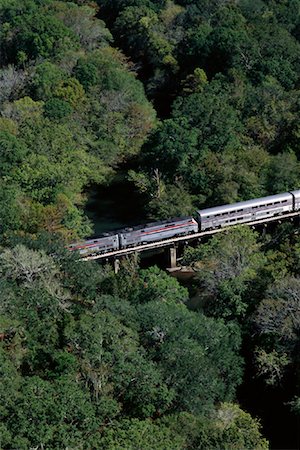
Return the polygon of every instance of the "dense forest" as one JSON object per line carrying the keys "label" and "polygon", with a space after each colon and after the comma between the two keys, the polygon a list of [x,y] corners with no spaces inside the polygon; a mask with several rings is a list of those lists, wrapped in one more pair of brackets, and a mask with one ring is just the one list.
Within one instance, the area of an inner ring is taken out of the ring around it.
{"label": "dense forest", "polygon": [[[186,287],[154,265],[143,269],[136,258],[124,259],[117,275],[109,265],[78,261],[79,256],[66,250],[67,244],[93,235],[93,224],[84,209],[91,186],[110,186],[121,171],[143,202],[145,216],[152,220],[191,214],[198,208],[243,200],[300,188],[300,0],[73,0],[0,0],[0,398],[0,446],[2,450],[48,449],[243,450],[297,447],[297,431],[293,426],[300,417],[299,366],[300,294],[300,239],[296,224],[284,223],[260,233],[247,227],[236,228],[185,251],[182,262],[194,269],[195,277]],[[273,430],[266,421],[268,410],[285,410],[291,428],[274,419]],[[277,398],[274,408],[268,400]]]}

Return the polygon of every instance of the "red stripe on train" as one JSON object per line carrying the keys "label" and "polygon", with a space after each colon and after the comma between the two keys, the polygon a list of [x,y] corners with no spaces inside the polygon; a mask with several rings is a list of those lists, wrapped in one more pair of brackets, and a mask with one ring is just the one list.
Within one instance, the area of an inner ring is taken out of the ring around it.
{"label": "red stripe on train", "polygon": [[[165,227],[161,228],[157,228],[151,231],[145,232],[139,230],[131,232],[136,234],[134,235],[140,236],[144,235],[151,234],[163,231],[167,231],[171,229],[181,228],[192,224],[197,226],[197,222],[193,220],[189,221],[179,225],[172,225]],[[83,244],[83,245],[70,248],[70,250],[76,250],[80,249],[96,247],[98,245],[102,243],[100,242],[96,242],[98,243],[87,244]]]}
{"label": "red stripe on train", "polygon": [[100,242],[96,242],[98,243],[89,244],[85,244],[78,246],[72,248],[68,247],[70,250],[75,250],[85,248],[90,248],[95,247],[100,244],[102,243]]}
{"label": "red stripe on train", "polygon": [[144,232],[137,230],[135,233],[134,231],[131,233],[134,233],[139,236],[156,233],[162,231],[167,231],[171,229],[174,229],[184,227],[188,225],[194,224],[198,224],[195,222],[186,222],[186,223],[179,225],[171,225],[167,227],[154,229],[154,230],[146,232]]}

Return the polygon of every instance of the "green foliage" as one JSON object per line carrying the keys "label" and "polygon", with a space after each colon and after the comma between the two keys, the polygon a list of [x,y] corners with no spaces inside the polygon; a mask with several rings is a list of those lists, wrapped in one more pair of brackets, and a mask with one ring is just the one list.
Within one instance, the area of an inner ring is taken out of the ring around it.
{"label": "green foliage", "polygon": [[54,120],[58,120],[58,121],[68,116],[72,112],[72,108],[69,103],[64,100],[62,100],[58,98],[53,98],[46,102],[44,108],[46,118],[47,117]]}
{"label": "green foliage", "polygon": [[254,300],[249,297],[249,283],[254,281],[258,276],[265,261],[264,255],[259,253],[260,245],[257,241],[257,234],[250,229],[241,227],[231,231],[227,234],[222,236],[218,235],[214,236],[207,244],[203,244],[199,247],[194,249],[190,248],[186,250],[184,262],[188,264],[192,264],[197,273],[196,278],[207,305],[206,308],[209,313],[220,317],[229,318],[244,317],[247,311],[254,306],[250,302]]}
{"label": "green foliage", "polygon": [[11,412],[15,419],[9,421],[9,425],[13,433],[13,437],[10,443],[12,447],[25,448],[34,445],[46,445],[55,448],[60,448],[63,446],[73,446],[78,444],[87,432],[95,432],[100,423],[95,417],[95,407],[91,404],[88,393],[83,389],[78,388],[77,381],[69,377],[62,377],[52,382],[47,381],[35,376],[25,379],[20,387],[20,396]]}
{"label": "green foliage", "polygon": [[161,450],[166,450],[170,448],[176,450],[180,450],[185,440],[179,435],[175,436],[169,428],[165,426],[158,426],[150,420],[145,420],[143,421],[136,419],[127,420],[126,420],[112,424],[112,427],[106,429],[100,442],[101,448],[118,449],[125,448],[129,450],[132,450],[136,448],[142,448],[146,450],[150,450],[154,449]]}
{"label": "green foliage", "polygon": [[[196,414],[207,412],[211,406],[213,401],[218,401],[222,398],[230,399],[241,376],[241,362],[235,353],[240,344],[240,337],[237,327],[232,324],[225,326],[223,322],[208,318],[201,314],[196,315],[188,310],[182,305],[163,303],[163,304],[153,301],[139,307],[141,318],[141,328],[149,353],[154,360],[159,361],[159,365],[170,385],[176,392],[175,401],[176,409],[182,409]],[[199,372],[199,367],[206,367],[206,374]]]}
{"label": "green foliage", "polygon": [[[299,241],[288,226],[273,229],[259,241],[256,233],[243,228],[215,238],[185,253],[184,262],[192,266],[196,274],[191,284],[192,300],[186,288],[157,268],[140,269],[134,257],[124,261],[117,276],[110,268],[81,262],[63,247],[67,242],[92,235],[92,225],[83,212],[86,189],[95,184],[108,184],[116,171],[132,169],[127,175],[141,193],[146,213],[153,219],[192,214],[198,208],[248,199],[299,188],[299,108],[300,102],[299,79],[300,48],[299,1],[155,0],[103,0],[97,5],[83,1],[23,0],[3,0],[0,5],[0,107],[0,241],[2,246],[0,254],[0,378],[0,438],[3,449],[18,448],[130,448],[266,449],[267,444],[260,434],[259,422],[233,403],[242,376],[241,343],[254,376],[263,379],[275,390],[278,384],[284,386],[290,376],[299,375]],[[299,394],[290,382],[288,403],[299,413]],[[198,299],[202,308],[188,309]]]}
{"label": "green foliage", "polygon": [[190,94],[190,96],[177,99],[174,105],[173,112],[174,117],[179,117],[183,116],[188,118],[190,126],[197,129],[200,147],[205,145],[215,152],[220,152],[227,146],[234,146],[237,142],[237,133],[241,131],[242,127],[236,112],[231,106],[225,96],[217,95],[209,89],[201,93]]}
{"label": "green foliage", "polygon": [[142,303],[155,300],[163,302],[172,303],[181,303],[185,302],[188,298],[188,290],[179,285],[178,281],[156,267],[155,266],[145,270],[140,271],[139,275],[140,285],[141,285],[139,294],[138,298],[140,303]]}
{"label": "green foliage", "polygon": [[2,236],[9,232],[19,230],[22,224],[22,212],[20,208],[20,203],[22,196],[20,192],[16,186],[10,183],[0,181],[0,201],[1,215],[0,232]]}
{"label": "green foliage", "polygon": [[189,124],[187,119],[170,119],[164,121],[156,128],[155,132],[150,138],[144,148],[145,157],[144,158],[145,164],[150,168],[154,166],[166,176],[171,176],[171,174],[184,173],[189,169],[189,163],[191,159],[197,155],[197,134],[196,130],[190,130]]}
{"label": "green foliage", "polygon": [[58,84],[63,81],[66,75],[64,73],[58,66],[50,62],[45,62],[38,65],[37,64],[32,84],[34,91],[36,97],[43,100],[51,99]]}
{"label": "green foliage", "polygon": [[238,405],[225,403],[222,404],[217,412],[215,420],[215,434],[216,446],[213,448],[236,449],[242,448],[249,449],[269,449],[268,441],[261,436],[259,422],[244,411],[240,409]]}
{"label": "green foliage", "polygon": [[175,53],[176,44],[178,43],[182,31],[181,27],[177,22],[182,12],[182,8],[172,2],[165,2],[165,8],[158,13],[157,9],[149,1],[145,4],[136,6],[130,4],[121,11],[114,24],[113,31],[119,42],[121,42],[126,52],[131,55],[134,59],[141,62],[149,67],[149,72],[150,76],[146,88],[150,94],[159,91],[164,87],[167,87],[168,82],[172,83],[174,75],[177,73],[179,68]]}
{"label": "green foliage", "polygon": [[[67,239],[77,239],[92,233],[92,229],[82,210],[85,199],[83,194],[84,188],[92,183],[106,183],[116,165],[137,153],[154,123],[154,110],[145,97],[143,86],[134,76],[125,57],[108,45],[112,37],[101,20],[95,18],[96,11],[93,7],[76,5],[70,2],[55,2],[43,0],[38,3],[28,0],[21,5],[12,0],[0,5],[1,28],[0,32],[4,67],[0,74],[2,114],[1,124],[1,176],[9,176],[10,183],[17,191],[16,198],[11,200],[11,223],[10,230],[34,234],[42,230],[59,233]],[[13,207],[17,201],[21,210],[16,214]],[[6,220],[4,216],[1,231],[6,232]],[[6,64],[19,64],[18,68]],[[3,215],[10,217],[9,211]]]}
{"label": "green foliage", "polygon": [[263,349],[257,349],[256,356],[256,360],[257,372],[259,376],[263,376],[266,380],[266,384],[273,386],[279,383],[283,377],[286,366],[291,363],[291,360],[285,352],[281,354],[275,350],[272,350],[269,354]]}
{"label": "green foliage", "polygon": [[13,1],[6,4],[2,5],[0,13],[4,21],[4,25],[2,29],[3,36],[2,45],[5,49],[4,55],[7,62],[20,62],[20,56],[22,51],[22,60],[43,57],[45,58],[52,57],[70,47],[77,48],[77,36],[69,29],[57,18],[53,14],[49,13],[47,6],[48,1],[43,1],[40,5],[28,0],[23,3],[21,7],[16,5]]}
{"label": "green foliage", "polygon": [[94,4],[86,5],[82,2],[78,2],[77,6],[74,2],[55,2],[51,4],[51,10],[54,12],[55,16],[61,20],[65,26],[73,32],[79,40],[82,47],[88,51],[107,45],[113,40],[110,32],[106,27],[103,21],[94,18],[97,12]]}
{"label": "green foliage", "polygon": [[15,136],[6,131],[0,131],[0,153],[1,163],[0,176],[9,175],[14,169],[16,165],[21,163],[25,158],[28,150],[22,141]]}
{"label": "green foliage", "polygon": [[98,157],[110,164],[114,165],[130,155],[137,153],[154,124],[154,110],[146,100],[142,86],[126,68],[127,62],[123,56],[115,50],[109,48],[93,52],[87,57],[80,59],[74,69],[74,73],[78,78],[88,93],[89,104],[86,114],[85,125],[92,137],[92,150]]}
{"label": "green foliage", "polygon": [[268,449],[268,442],[262,436],[260,430],[261,427],[259,421],[253,418],[237,405],[229,403],[221,403],[212,414],[209,420],[202,416],[195,416],[185,413],[175,414],[162,419],[162,423],[170,428],[175,435],[179,435],[185,439],[185,444],[187,448],[207,449],[211,450],[216,449],[220,450],[223,449]]}
{"label": "green foliage", "polygon": [[193,73],[187,76],[183,83],[183,93],[188,94],[200,92],[202,91],[204,87],[207,83],[208,82],[206,74],[204,70],[200,68],[196,68]]}
{"label": "green foliage", "polygon": [[42,117],[43,111],[43,107],[44,103],[41,101],[33,101],[30,97],[26,96],[22,98],[11,103],[6,104],[4,108],[4,114],[7,118],[11,119],[21,126],[28,121],[32,121],[33,122],[38,120]]}
{"label": "green foliage", "polygon": [[111,274],[108,280],[104,281],[103,287],[107,290],[108,293],[113,294],[121,298],[126,298],[133,303],[141,304],[156,300],[165,303],[172,303],[176,304],[185,303],[188,298],[188,293],[187,289],[181,286],[176,279],[170,276],[156,266],[143,270],[139,270],[137,263],[134,259],[129,259],[122,261],[119,273],[117,275]]}
{"label": "green foliage", "polygon": [[299,278],[287,277],[270,286],[267,292],[266,299],[262,301],[259,306],[255,320],[260,333],[266,334],[272,336],[276,340],[285,344],[288,348],[296,343],[298,339],[297,332],[299,325],[298,320],[298,298],[300,286]]}
{"label": "green foliage", "polygon": [[300,413],[300,399],[299,397],[295,397],[293,401],[291,403],[292,409],[298,416]]}
{"label": "green foliage", "polygon": [[[174,433],[169,425],[156,420],[167,414],[186,410],[209,415],[215,403],[231,398],[241,377],[240,338],[237,328],[189,311],[182,302],[187,297],[187,291],[175,280],[157,269],[139,270],[137,276],[138,298],[132,304],[132,291],[123,289],[123,299],[104,296],[105,281],[111,274],[92,263],[79,267],[76,259],[53,241],[41,237],[35,242],[30,242],[31,249],[20,243],[13,248],[4,248],[0,255],[1,339],[0,355],[1,365],[0,375],[5,383],[4,401],[0,409],[3,437],[6,447],[26,448],[41,443],[52,448],[80,445],[84,448],[125,445],[155,445],[159,448],[167,448],[171,444],[180,449],[187,438],[184,433]],[[142,429],[146,435],[139,435]]]}
{"label": "green foliage", "polygon": [[73,78],[71,78],[68,80],[60,83],[57,87],[54,93],[54,95],[58,98],[63,100],[68,103],[72,106],[75,107],[83,101],[84,97],[84,92],[83,88],[77,79]]}
{"label": "green foliage", "polygon": [[268,173],[268,190],[272,193],[285,192],[291,190],[293,190],[296,185],[297,188],[299,183],[300,177],[300,166],[296,156],[293,152],[278,153],[271,161]]}
{"label": "green foliage", "polygon": [[[152,217],[163,218],[171,215],[180,208],[186,213],[185,203],[192,207],[210,206],[252,198],[297,187],[299,183],[298,166],[293,154],[298,155],[299,147],[297,126],[299,111],[299,92],[297,86],[300,51],[299,44],[291,33],[297,26],[297,20],[291,18],[291,10],[299,11],[295,2],[288,8],[282,4],[261,2],[254,11],[249,2],[182,2],[167,2],[158,8],[150,2],[137,5],[133,2],[115,2],[110,12],[117,43],[142,66],[141,75],[150,94],[165,118],[165,101],[173,102],[171,119],[167,116],[154,132],[144,148],[136,180],[140,175],[146,178],[143,188],[147,195],[147,211]],[[156,168],[167,192],[161,199],[157,198],[153,179]],[[177,207],[172,207],[180,192],[176,189],[179,183],[186,199]],[[168,69],[164,61],[173,59]],[[292,175],[286,178],[285,170]]]}
{"label": "green foliage", "polygon": [[98,82],[100,77],[98,75],[97,66],[92,62],[86,62],[83,60],[79,60],[75,68],[74,72],[76,76],[76,77],[80,82],[86,91],[90,87],[96,85]]}
{"label": "green foliage", "polygon": [[163,181],[159,180],[155,173],[154,179],[155,183],[151,188],[150,194],[152,198],[149,202],[148,208],[150,216],[159,219],[166,219],[172,217],[177,217],[182,215],[191,215],[194,211],[193,196],[190,195],[182,184],[178,183],[175,185],[170,184],[166,185]]}

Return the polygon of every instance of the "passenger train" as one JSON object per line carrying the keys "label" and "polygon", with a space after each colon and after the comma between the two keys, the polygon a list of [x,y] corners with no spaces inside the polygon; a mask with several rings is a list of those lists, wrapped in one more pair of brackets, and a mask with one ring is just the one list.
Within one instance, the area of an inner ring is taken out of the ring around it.
{"label": "passenger train", "polygon": [[74,251],[78,251],[81,256],[85,256],[109,252],[158,241],[178,236],[182,236],[223,227],[227,227],[272,217],[279,215],[300,211],[300,190],[297,190],[289,192],[227,205],[219,206],[196,211],[196,217],[184,217],[151,223],[104,234],[98,238],[71,244],[68,249]]}

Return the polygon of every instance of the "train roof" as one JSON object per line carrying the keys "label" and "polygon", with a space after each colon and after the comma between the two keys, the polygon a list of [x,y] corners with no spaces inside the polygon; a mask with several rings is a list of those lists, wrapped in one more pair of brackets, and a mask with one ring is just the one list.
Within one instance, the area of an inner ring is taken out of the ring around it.
{"label": "train roof", "polygon": [[142,229],[149,228],[161,225],[184,222],[188,220],[196,220],[191,216],[183,216],[181,217],[177,217],[159,221],[146,223],[139,225],[125,228],[117,231],[120,233],[124,233],[142,230]]}
{"label": "train roof", "polygon": [[188,220],[196,220],[191,216],[184,216],[182,217],[176,217],[168,219],[155,222],[148,223],[125,228],[103,233],[92,239],[78,241],[74,243],[72,243],[67,247],[71,247],[83,245],[95,244],[102,240],[106,238],[113,237],[118,237],[119,234],[136,231],[151,227],[168,224],[184,222]]}
{"label": "train roof", "polygon": [[[269,203],[279,202],[283,201],[288,200],[292,201],[291,193],[286,193],[278,194],[274,195],[250,200],[231,204],[218,206],[197,211],[200,217],[202,216],[207,216],[225,213],[226,212],[231,212],[237,210],[254,207],[256,206],[265,205]],[[299,193],[300,198],[300,191],[294,191]]]}
{"label": "train roof", "polygon": [[93,239],[83,240],[79,240],[81,241],[74,242],[68,245],[68,247],[84,245],[83,244],[89,245],[87,244],[95,244],[106,238],[115,237],[119,235],[115,232],[106,232],[108,233],[103,233]]}
{"label": "train roof", "polygon": [[293,190],[295,191],[290,191],[292,195],[293,194],[297,200],[299,200],[300,198],[300,190]]}

